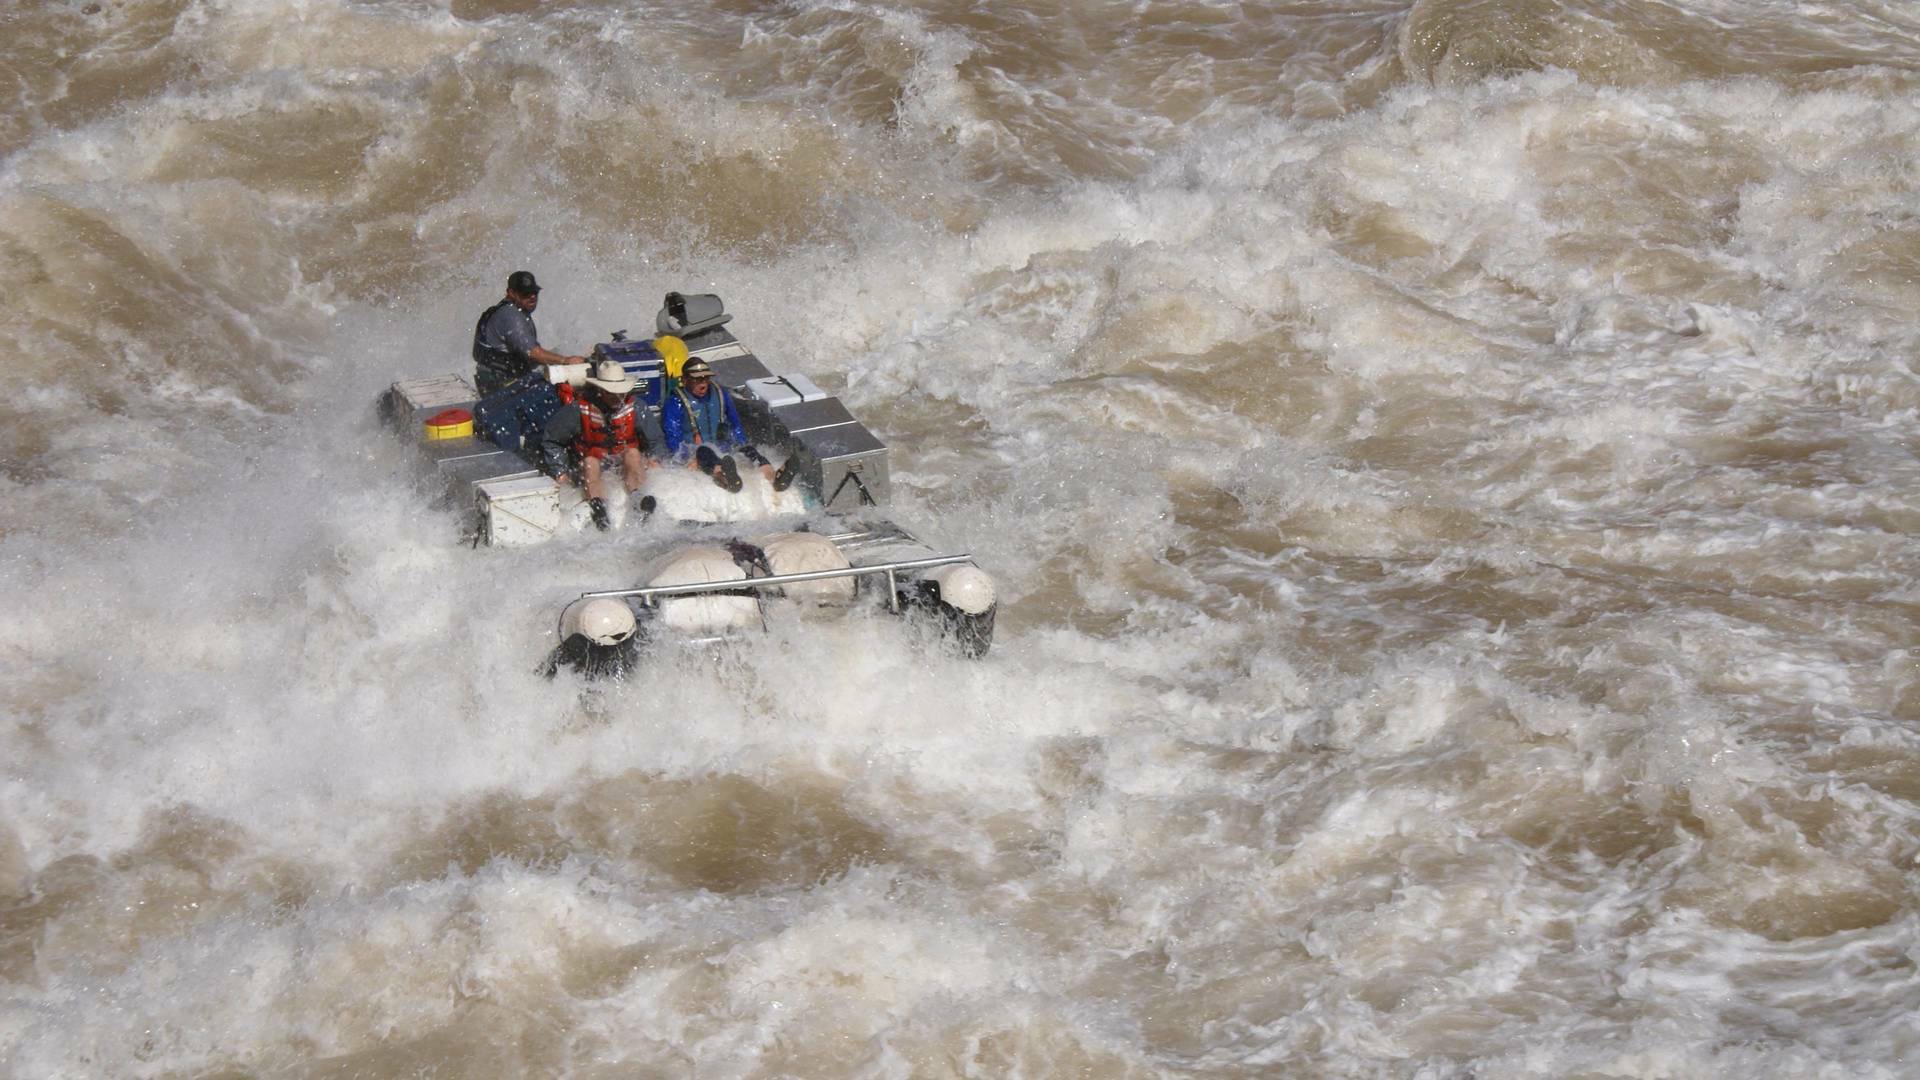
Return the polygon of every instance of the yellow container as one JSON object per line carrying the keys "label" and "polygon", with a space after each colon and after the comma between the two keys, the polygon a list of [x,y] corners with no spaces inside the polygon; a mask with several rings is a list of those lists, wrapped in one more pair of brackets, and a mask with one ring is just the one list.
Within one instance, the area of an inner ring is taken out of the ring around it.
{"label": "yellow container", "polygon": [[472,436],[474,428],[472,416],[466,409],[448,409],[429,418],[424,422],[425,438],[430,441],[456,439]]}

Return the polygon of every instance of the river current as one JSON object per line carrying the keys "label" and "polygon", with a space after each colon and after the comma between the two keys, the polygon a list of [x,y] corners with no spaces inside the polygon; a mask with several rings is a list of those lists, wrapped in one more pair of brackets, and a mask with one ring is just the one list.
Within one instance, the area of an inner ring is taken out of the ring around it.
{"label": "river current", "polygon": [[[382,0],[40,0],[0,8],[0,596],[0,1073],[12,1077],[946,1077],[1897,1078],[1920,1064],[1920,12],[1896,0],[1296,0],[1266,3]],[[717,292],[756,352],[833,390],[892,447],[896,516],[995,574],[1002,603],[994,651],[977,663],[881,616],[648,660],[617,684],[540,677],[559,599],[631,582],[619,536],[474,551],[372,410],[392,380],[464,369],[472,321],[517,267],[539,274],[542,339],[568,353],[650,323],[664,291]]]}

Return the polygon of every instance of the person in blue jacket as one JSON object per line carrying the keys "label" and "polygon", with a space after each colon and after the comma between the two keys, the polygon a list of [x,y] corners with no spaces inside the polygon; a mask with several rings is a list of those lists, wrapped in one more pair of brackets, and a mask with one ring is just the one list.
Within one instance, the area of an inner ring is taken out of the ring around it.
{"label": "person in blue jacket", "polygon": [[679,385],[673,388],[661,405],[661,427],[667,453],[714,478],[715,482],[732,493],[740,491],[743,484],[731,452],[736,451],[760,466],[764,475],[771,481],[777,480],[770,462],[747,440],[731,396],[713,381],[710,365],[702,358],[693,357],[683,365]]}

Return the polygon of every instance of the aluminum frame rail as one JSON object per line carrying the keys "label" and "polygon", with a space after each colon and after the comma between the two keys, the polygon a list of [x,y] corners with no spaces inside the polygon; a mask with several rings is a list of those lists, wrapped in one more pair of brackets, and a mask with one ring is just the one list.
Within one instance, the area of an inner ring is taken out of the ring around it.
{"label": "aluminum frame rail", "polygon": [[794,583],[883,574],[888,578],[890,606],[898,610],[897,572],[921,569],[971,562],[971,554],[959,554],[835,569],[667,586],[653,586],[582,593],[578,599],[641,599],[650,605],[658,598],[762,588]]}

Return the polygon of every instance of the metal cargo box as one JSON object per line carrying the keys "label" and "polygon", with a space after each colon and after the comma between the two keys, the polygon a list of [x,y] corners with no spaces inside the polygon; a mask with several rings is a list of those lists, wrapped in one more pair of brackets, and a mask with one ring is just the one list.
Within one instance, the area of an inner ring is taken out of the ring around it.
{"label": "metal cargo box", "polygon": [[[794,433],[798,443],[818,464],[818,488],[823,506],[830,510],[851,510],[866,506],[884,505],[890,500],[890,474],[887,447],[859,422],[811,428]],[[810,463],[807,472],[810,481],[814,470]]]}
{"label": "metal cargo box", "polygon": [[458,439],[425,442],[421,449],[435,464],[437,472],[455,489],[480,481],[516,475],[528,475],[534,471],[526,460],[519,455],[501,449],[489,441],[470,437]]}
{"label": "metal cargo box", "polygon": [[787,431],[795,435],[808,430],[856,422],[856,418],[850,413],[837,397],[825,397],[818,400],[803,402],[774,409],[774,414]]}
{"label": "metal cargo box", "polygon": [[662,359],[651,341],[630,341],[622,339],[595,345],[589,358],[590,363],[611,359],[619,362],[626,373],[640,381],[639,400],[657,408],[660,403],[663,386],[663,364]]}
{"label": "metal cargo box", "polygon": [[754,397],[777,409],[826,398],[827,393],[805,376],[790,374],[748,380],[743,389]]}
{"label": "metal cargo box", "polygon": [[700,350],[692,354],[706,360],[712,369],[716,381],[729,388],[736,389],[752,380],[770,377],[771,373],[759,359],[742,346],[735,344],[716,348]]}
{"label": "metal cargo box", "polygon": [[507,478],[485,481],[477,485],[478,503],[484,537],[489,544],[506,546],[538,543],[549,539],[562,523],[560,492],[552,479],[537,473],[531,476]]}
{"label": "metal cargo box", "polygon": [[424,442],[423,422],[429,417],[450,408],[465,408],[472,412],[477,402],[477,394],[472,385],[463,375],[445,375],[402,380],[393,383],[381,404],[382,416],[398,430]]}

